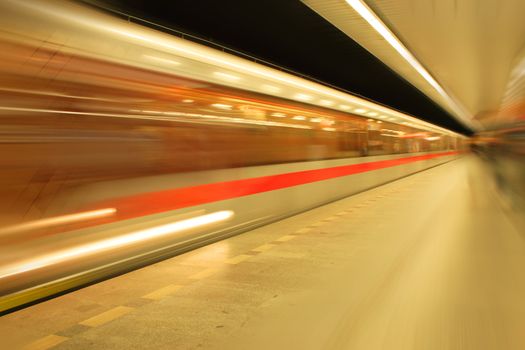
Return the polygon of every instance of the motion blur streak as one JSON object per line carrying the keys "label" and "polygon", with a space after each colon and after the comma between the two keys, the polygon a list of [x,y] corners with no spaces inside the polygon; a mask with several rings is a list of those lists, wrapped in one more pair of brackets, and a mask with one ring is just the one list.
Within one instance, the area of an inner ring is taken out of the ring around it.
{"label": "motion blur streak", "polygon": [[6,227],[0,230],[0,235],[20,233],[26,231],[27,231],[72,223],[76,222],[102,218],[114,215],[118,211],[114,208],[108,208],[106,209],[102,209],[67,215],[38,220],[33,221],[17,225]]}
{"label": "motion blur streak", "polygon": [[466,137],[350,94],[189,41],[134,24],[82,4],[68,1],[0,1],[0,156],[0,294],[0,309],[16,305],[19,295],[40,288],[56,293],[64,279],[77,286],[119,271],[123,271],[324,204],[456,158],[463,151]]}
{"label": "motion blur streak", "polygon": [[6,266],[0,270],[0,279],[67,261],[96,253],[101,253],[105,251],[122,247],[148,240],[152,240],[160,237],[195,228],[230,219],[234,215],[233,211],[226,210],[179,221],[172,223],[134,232],[124,235],[62,250],[26,261],[20,263],[12,266]]}

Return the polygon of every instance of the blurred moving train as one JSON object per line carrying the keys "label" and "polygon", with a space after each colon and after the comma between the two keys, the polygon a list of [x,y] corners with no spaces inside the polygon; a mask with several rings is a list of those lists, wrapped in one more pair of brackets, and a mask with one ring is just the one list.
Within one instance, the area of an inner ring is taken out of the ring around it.
{"label": "blurred moving train", "polygon": [[128,269],[355,193],[456,158],[463,145],[462,136],[355,96],[254,62],[141,26],[82,5],[60,1],[5,1],[0,2],[0,89],[2,96],[0,107],[0,311]]}

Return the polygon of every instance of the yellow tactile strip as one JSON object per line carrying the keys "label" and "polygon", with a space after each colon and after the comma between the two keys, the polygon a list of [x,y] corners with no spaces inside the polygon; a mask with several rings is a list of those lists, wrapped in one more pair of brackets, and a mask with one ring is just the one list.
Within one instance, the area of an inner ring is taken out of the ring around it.
{"label": "yellow tactile strip", "polygon": [[179,289],[183,287],[183,285],[178,285],[170,284],[172,285],[165,286],[143,296],[141,298],[155,300],[159,300],[172,294],[179,290]]}
{"label": "yellow tactile strip", "polygon": [[285,242],[293,239],[297,237],[296,236],[290,235],[285,235],[277,239],[276,240],[276,241],[283,242]]}
{"label": "yellow tactile strip", "polygon": [[53,334],[46,336],[39,339],[38,340],[31,343],[23,348],[23,350],[42,350],[49,349],[69,339],[68,337],[59,336],[54,334]]}
{"label": "yellow tactile strip", "polygon": [[264,244],[252,249],[253,252],[256,252],[261,253],[271,249],[277,245],[269,243],[268,244]]}
{"label": "yellow tactile strip", "polygon": [[126,314],[133,311],[134,308],[123,306],[118,306],[113,308],[95,316],[80,322],[79,324],[90,327],[96,327],[105,324]]}
{"label": "yellow tactile strip", "polygon": [[[134,311],[139,307],[171,296],[177,293],[177,291],[192,283],[205,279],[221,270],[218,268],[206,268],[189,276],[186,284],[170,284],[152,291],[133,301],[127,303],[128,306],[117,306],[85,320],[81,321],[74,326],[57,333],[48,335],[37,340],[27,345],[24,349],[29,350],[45,350],[50,349],[66,341],[72,337],[92,328],[104,325]],[[244,253],[227,259],[223,263],[230,265],[237,265],[256,256],[307,233],[312,233],[321,226],[331,223],[347,215],[354,213],[359,209],[368,207],[377,201],[390,195],[397,194],[404,189],[395,189],[377,195],[354,206],[308,225],[293,232],[282,236],[259,246],[255,247]]]}

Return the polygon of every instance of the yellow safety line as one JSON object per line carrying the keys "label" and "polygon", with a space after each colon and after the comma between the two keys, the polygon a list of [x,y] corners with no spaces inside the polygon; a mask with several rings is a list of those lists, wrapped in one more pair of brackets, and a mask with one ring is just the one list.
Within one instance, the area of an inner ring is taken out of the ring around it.
{"label": "yellow safety line", "polygon": [[307,227],[300,229],[296,231],[295,232],[295,233],[300,234],[306,233],[312,230],[311,228]]}
{"label": "yellow safety line", "polygon": [[39,339],[33,342],[22,348],[24,350],[44,350],[49,349],[69,339],[69,338],[52,334],[47,336],[46,336]]}
{"label": "yellow safety line", "polygon": [[276,241],[283,242],[291,240],[295,238],[296,238],[296,236],[290,235],[286,235],[281,237],[277,239],[276,240]]}
{"label": "yellow safety line", "polygon": [[270,244],[264,244],[260,246],[253,249],[252,250],[252,251],[259,252],[263,252],[268,250],[274,247],[276,245]]}
{"label": "yellow safety line", "polygon": [[107,311],[83,321],[79,322],[79,324],[91,327],[96,327],[105,324],[134,310],[133,308],[124,306],[118,306]]}
{"label": "yellow safety line", "polygon": [[143,298],[153,300],[159,300],[174,293],[178,290],[184,286],[181,285],[169,285],[162,288],[160,288],[150,293],[143,296],[141,297]]}

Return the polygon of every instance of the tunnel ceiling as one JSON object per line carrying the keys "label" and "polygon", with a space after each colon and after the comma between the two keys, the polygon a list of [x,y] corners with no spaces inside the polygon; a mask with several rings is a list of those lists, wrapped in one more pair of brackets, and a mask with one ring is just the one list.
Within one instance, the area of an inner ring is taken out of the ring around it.
{"label": "tunnel ceiling", "polygon": [[440,85],[446,94],[436,88],[414,68],[413,63],[403,58],[383,36],[371,29],[371,25],[355,10],[359,3],[355,0],[350,3],[343,0],[300,0],[373,54],[444,108],[466,124],[481,130],[490,119],[505,117],[504,109],[520,102],[523,96],[511,75],[519,76],[521,68],[517,67],[525,56],[525,22],[522,17],[525,12],[525,0],[450,0],[428,1],[400,0],[366,0],[367,5]]}
{"label": "tunnel ceiling", "polygon": [[101,6],[117,10],[178,30],[203,38],[275,64],[397,109],[426,121],[463,133],[471,132],[457,121],[447,112],[337,28],[299,1],[286,1],[278,0],[256,1],[231,0],[221,1],[205,0],[151,1],[129,0],[103,0]]}

